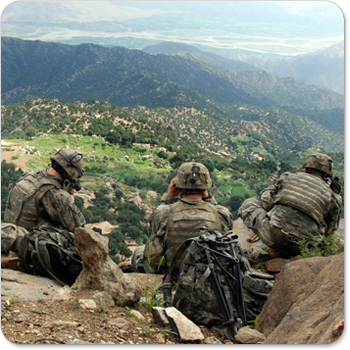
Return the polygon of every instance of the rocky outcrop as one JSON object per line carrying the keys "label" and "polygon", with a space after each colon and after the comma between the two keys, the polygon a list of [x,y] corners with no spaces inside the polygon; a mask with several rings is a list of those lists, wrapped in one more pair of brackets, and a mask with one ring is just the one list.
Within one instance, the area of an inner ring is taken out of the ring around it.
{"label": "rocky outcrop", "polygon": [[341,335],[344,324],[344,253],[326,258],[318,257],[296,261],[286,264],[275,281],[273,289],[263,309],[256,322],[256,328],[267,336],[264,344],[325,344],[334,342]]}
{"label": "rocky outcrop", "polygon": [[142,287],[138,280],[131,276],[123,273],[119,267],[113,261],[109,256],[108,242],[108,238],[99,234],[91,229],[81,228],[77,228],[75,231],[76,244],[82,259],[83,265],[83,269],[72,287],[73,290],[84,291],[90,291],[93,293],[99,292],[106,295],[106,298],[111,297],[117,306],[131,305],[140,299],[142,292]]}
{"label": "rocky outcrop", "polygon": [[238,244],[240,248],[243,255],[251,261],[256,261],[260,259],[258,258],[269,256],[269,253],[267,252],[268,248],[261,240],[259,240],[253,243],[248,243],[247,239],[252,232],[251,230],[247,228],[240,218],[233,222],[233,234],[238,236]]}
{"label": "rocky outcrop", "polygon": [[59,290],[65,289],[55,281],[46,277],[32,275],[10,269],[4,268],[2,265],[1,274],[1,295],[4,300],[14,298],[19,299],[36,301],[40,300],[53,299],[57,295]]}

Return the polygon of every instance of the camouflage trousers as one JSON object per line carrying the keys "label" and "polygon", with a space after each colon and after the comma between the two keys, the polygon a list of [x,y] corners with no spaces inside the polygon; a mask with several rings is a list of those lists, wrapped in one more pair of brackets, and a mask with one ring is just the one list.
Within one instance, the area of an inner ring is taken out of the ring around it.
{"label": "camouflage trousers", "polygon": [[7,255],[9,255],[11,251],[12,252],[17,253],[18,251],[19,244],[22,239],[28,232],[26,229],[20,226],[15,225],[11,223],[1,223],[1,253]]}
{"label": "camouflage trousers", "polygon": [[288,238],[281,229],[275,226],[270,223],[270,218],[267,211],[262,206],[260,200],[254,197],[244,201],[239,211],[239,216],[247,227],[253,231],[262,241],[265,244],[272,249],[278,251],[287,257],[300,254],[300,250],[297,244],[288,240]]}

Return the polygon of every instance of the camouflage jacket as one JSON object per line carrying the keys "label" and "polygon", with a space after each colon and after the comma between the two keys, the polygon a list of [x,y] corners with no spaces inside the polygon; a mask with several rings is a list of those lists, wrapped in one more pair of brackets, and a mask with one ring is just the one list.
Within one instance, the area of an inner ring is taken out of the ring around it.
{"label": "camouflage jacket", "polygon": [[[170,205],[178,201],[180,199],[173,197],[167,193],[162,196],[161,200],[163,203],[156,208],[150,217],[149,221],[153,233],[160,237],[164,236],[166,232],[168,220],[170,215]],[[214,197],[209,198],[204,200],[186,199],[182,198],[181,201],[196,205],[196,203],[200,204],[206,202],[214,205],[218,212],[222,227],[223,232],[233,229],[233,224],[232,215],[228,209],[222,206],[218,205]]]}
{"label": "camouflage jacket", "polygon": [[28,229],[45,225],[50,226],[67,229],[73,233],[76,227],[83,226],[86,222],[81,212],[73,202],[69,193],[63,189],[63,180],[47,173],[45,169],[39,172],[30,172],[25,174],[14,186],[10,192],[5,213],[5,222],[16,224]]}
{"label": "camouflage jacket", "polygon": [[333,192],[327,183],[318,176],[302,173],[293,174],[287,172],[282,175],[276,184],[268,187],[260,193],[259,197],[263,208],[268,211],[271,224],[277,227],[286,234],[290,234],[300,239],[304,238],[315,245],[321,242],[323,234],[329,234],[337,229],[339,224],[342,200],[340,195]]}

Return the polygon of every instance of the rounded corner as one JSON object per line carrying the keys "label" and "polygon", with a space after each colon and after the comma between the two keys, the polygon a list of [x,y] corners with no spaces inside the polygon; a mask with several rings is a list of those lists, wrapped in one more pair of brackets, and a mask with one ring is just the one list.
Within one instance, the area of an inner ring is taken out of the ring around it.
{"label": "rounded corner", "polygon": [[343,9],[342,9],[340,4],[335,3],[334,0],[327,0],[324,2],[327,2],[336,6],[340,11],[342,15],[344,22],[345,24],[345,15]]}
{"label": "rounded corner", "polygon": [[0,340],[0,344],[5,346],[5,345],[9,346],[9,344],[5,344],[5,340],[6,341],[10,343],[10,346],[14,345],[18,345],[21,343],[17,343],[13,341],[12,341],[8,338],[6,336],[3,331],[2,327],[1,326]]}
{"label": "rounded corner", "polygon": [[14,0],[10,1],[7,5],[6,3],[6,6],[2,8],[0,15],[0,18],[2,18],[4,11],[11,5],[17,2],[19,2],[22,0]]}

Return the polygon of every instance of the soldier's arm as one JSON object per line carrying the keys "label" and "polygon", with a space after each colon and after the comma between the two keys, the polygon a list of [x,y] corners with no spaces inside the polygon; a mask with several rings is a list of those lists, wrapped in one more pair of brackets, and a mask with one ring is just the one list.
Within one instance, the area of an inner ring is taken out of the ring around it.
{"label": "soldier's arm", "polygon": [[233,220],[232,213],[226,208],[220,205],[216,205],[216,207],[218,211],[221,223],[223,227],[222,228],[224,232],[231,230],[233,230]]}
{"label": "soldier's arm", "polygon": [[161,198],[161,202],[168,205],[171,204],[172,204],[178,201],[178,198],[173,196],[166,192],[166,193],[163,194]]}
{"label": "soldier's arm", "polygon": [[174,203],[179,200],[178,199],[177,197],[181,192],[182,190],[177,188],[175,185],[175,178],[173,178],[170,182],[168,189],[168,192],[164,193],[161,198],[161,202],[165,204],[170,204]]}
{"label": "soldier's arm", "polygon": [[259,198],[261,202],[262,207],[267,211],[268,211],[273,207],[276,193],[277,193],[277,186],[275,185],[271,185],[266,188],[259,194]]}
{"label": "soldier's arm", "polygon": [[337,230],[339,225],[340,217],[341,212],[342,198],[340,195],[333,192],[332,197],[330,209],[328,213],[327,213],[325,217],[327,228],[324,235],[328,235]]}
{"label": "soldier's arm", "polygon": [[156,208],[151,215],[149,219],[150,226],[152,230],[153,234],[155,234],[160,237],[165,235],[166,229],[166,227],[168,220],[170,212],[170,208],[169,205],[163,204],[162,204]]}
{"label": "soldier's arm", "polygon": [[281,188],[283,184],[284,179],[288,176],[289,172],[285,172],[287,173],[283,173],[277,181],[276,184],[272,185],[269,186],[260,192],[259,196],[258,196],[261,202],[263,208],[267,211],[271,210],[274,204],[275,198],[276,195]]}
{"label": "soldier's arm", "polygon": [[83,226],[86,222],[84,217],[78,208],[73,202],[69,193],[65,191],[57,189],[54,189],[49,191],[44,195],[41,203],[50,219],[52,221],[72,232],[74,232],[75,228],[78,227]]}

